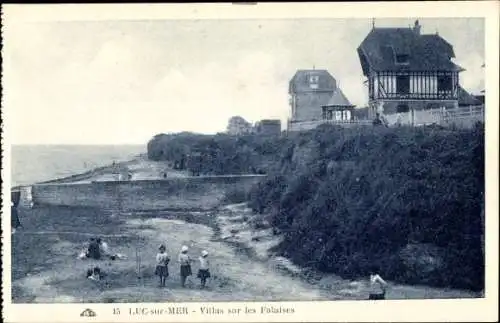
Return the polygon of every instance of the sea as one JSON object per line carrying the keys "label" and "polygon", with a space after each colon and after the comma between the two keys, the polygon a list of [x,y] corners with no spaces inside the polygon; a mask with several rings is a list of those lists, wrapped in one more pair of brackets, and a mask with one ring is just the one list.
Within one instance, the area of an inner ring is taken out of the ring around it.
{"label": "sea", "polygon": [[85,172],[97,167],[105,166],[117,162],[129,160],[140,156],[146,153],[146,145],[13,145],[11,151],[11,186],[26,185]]}

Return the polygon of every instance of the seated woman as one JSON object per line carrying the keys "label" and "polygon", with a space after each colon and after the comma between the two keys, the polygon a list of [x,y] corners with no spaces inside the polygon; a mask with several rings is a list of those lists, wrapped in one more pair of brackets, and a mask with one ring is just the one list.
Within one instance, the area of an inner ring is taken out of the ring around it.
{"label": "seated woman", "polygon": [[101,255],[108,257],[112,260],[120,259],[124,259],[126,257],[125,256],[119,253],[112,253],[110,249],[108,244],[100,238],[96,238],[98,239],[96,240],[99,246]]}

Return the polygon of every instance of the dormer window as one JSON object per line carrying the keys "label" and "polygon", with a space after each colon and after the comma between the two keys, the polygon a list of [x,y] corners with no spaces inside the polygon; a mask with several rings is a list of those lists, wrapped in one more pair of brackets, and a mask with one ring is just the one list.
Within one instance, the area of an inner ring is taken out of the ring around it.
{"label": "dormer window", "polygon": [[319,76],[315,75],[311,75],[313,76],[309,76],[309,84],[311,89],[317,89],[318,87],[319,80]]}
{"label": "dormer window", "polygon": [[396,57],[396,63],[399,64],[409,64],[409,55],[407,54],[397,54]]}

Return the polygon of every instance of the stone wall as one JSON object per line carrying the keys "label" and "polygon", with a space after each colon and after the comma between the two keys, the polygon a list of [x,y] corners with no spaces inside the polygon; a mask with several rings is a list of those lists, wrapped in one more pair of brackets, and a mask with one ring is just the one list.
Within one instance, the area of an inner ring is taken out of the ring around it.
{"label": "stone wall", "polygon": [[32,186],[32,197],[35,205],[52,205],[98,207],[113,210],[149,210],[172,209],[210,209],[216,207],[224,197],[226,193],[235,190],[248,190],[264,176],[262,175],[248,175],[246,176],[223,176],[176,178],[160,180],[97,182],[86,184],[48,184]]}

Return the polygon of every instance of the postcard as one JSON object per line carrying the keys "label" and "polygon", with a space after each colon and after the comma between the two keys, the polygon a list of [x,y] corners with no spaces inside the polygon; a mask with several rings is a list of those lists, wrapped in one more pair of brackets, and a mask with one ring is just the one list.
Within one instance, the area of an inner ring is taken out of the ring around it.
{"label": "postcard", "polygon": [[499,3],[494,1],[444,2],[141,4],[2,5],[2,295],[3,319],[7,322],[264,322],[497,321],[498,290],[498,121]]}

